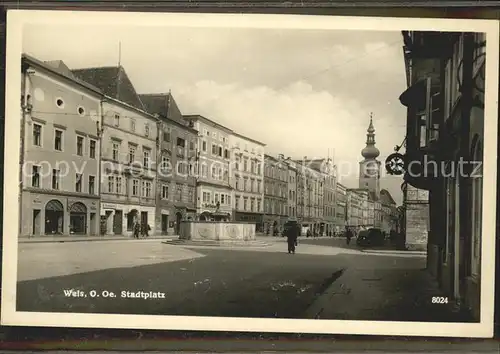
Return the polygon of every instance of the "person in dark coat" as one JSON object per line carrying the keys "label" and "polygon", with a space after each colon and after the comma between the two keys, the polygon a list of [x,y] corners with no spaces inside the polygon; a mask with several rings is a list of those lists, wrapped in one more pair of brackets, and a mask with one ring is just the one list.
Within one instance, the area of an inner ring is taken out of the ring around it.
{"label": "person in dark coat", "polygon": [[353,234],[351,229],[349,227],[346,231],[346,241],[347,245],[349,245],[352,237],[353,237]]}
{"label": "person in dark coat", "polygon": [[292,224],[287,227],[286,232],[287,241],[288,247],[288,253],[295,254],[295,250],[299,233],[299,230],[298,225]]}
{"label": "person in dark coat", "polygon": [[137,238],[138,240],[140,233],[141,230],[140,225],[137,221],[134,225],[134,229],[133,232],[134,238]]}

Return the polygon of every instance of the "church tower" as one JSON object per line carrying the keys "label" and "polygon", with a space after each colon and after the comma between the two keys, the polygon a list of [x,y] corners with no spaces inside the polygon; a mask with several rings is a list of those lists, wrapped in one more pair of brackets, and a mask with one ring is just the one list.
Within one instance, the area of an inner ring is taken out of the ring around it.
{"label": "church tower", "polygon": [[363,160],[359,164],[360,168],[359,175],[359,189],[368,189],[373,197],[377,199],[380,197],[380,180],[381,162],[376,159],[380,155],[380,151],[375,146],[375,131],[372,119],[372,113],[370,113],[370,122],[367,131],[367,136],[366,147],[362,149],[361,154],[363,156]]}

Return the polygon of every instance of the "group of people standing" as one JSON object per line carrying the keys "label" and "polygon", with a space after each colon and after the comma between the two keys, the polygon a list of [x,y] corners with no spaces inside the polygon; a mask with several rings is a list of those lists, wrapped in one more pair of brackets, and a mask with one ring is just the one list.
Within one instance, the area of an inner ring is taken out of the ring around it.
{"label": "group of people standing", "polygon": [[140,223],[137,221],[136,221],[133,227],[133,236],[138,239],[142,236],[143,237],[147,237],[149,236],[149,232],[151,229],[150,225],[146,223]]}

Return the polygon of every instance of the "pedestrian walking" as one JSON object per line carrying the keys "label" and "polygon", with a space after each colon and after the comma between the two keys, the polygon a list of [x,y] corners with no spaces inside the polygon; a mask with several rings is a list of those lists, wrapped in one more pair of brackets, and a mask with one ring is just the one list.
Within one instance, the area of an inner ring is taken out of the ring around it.
{"label": "pedestrian walking", "polygon": [[139,239],[140,231],[141,231],[140,228],[140,224],[137,222],[135,222],[133,230],[133,234],[134,238],[135,238]]}
{"label": "pedestrian walking", "polygon": [[353,237],[353,235],[352,231],[348,228],[346,231],[346,241],[347,245],[349,245],[352,237]]}
{"label": "pedestrian walking", "polygon": [[295,249],[296,249],[299,232],[300,231],[298,225],[292,222],[286,225],[285,226],[285,235],[287,238],[288,253],[291,254],[295,254]]}

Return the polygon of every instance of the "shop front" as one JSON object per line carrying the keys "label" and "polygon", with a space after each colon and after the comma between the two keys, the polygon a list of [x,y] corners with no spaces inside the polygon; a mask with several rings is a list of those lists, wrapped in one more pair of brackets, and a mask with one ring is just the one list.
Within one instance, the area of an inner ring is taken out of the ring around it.
{"label": "shop front", "polygon": [[103,202],[101,205],[101,235],[120,235],[133,236],[133,228],[136,222],[150,226],[149,235],[154,234],[156,229],[155,217],[156,213],[155,207],[150,207],[138,205],[128,205],[116,203],[109,203]]}
{"label": "shop front", "polygon": [[99,200],[95,198],[76,197],[70,196],[27,192],[23,192],[22,198],[21,227],[21,236],[34,237],[39,236],[74,235],[91,236],[98,235],[99,231],[99,225],[97,217],[99,208]]}

